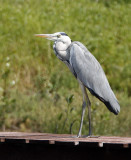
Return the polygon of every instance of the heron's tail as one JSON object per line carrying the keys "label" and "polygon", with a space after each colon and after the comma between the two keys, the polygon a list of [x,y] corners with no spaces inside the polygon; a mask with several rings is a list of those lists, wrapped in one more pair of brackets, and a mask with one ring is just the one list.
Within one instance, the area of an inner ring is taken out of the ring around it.
{"label": "heron's tail", "polygon": [[104,103],[110,111],[114,113],[115,115],[119,115],[118,114],[120,111],[120,106],[117,100],[115,98],[113,102],[112,101],[110,102],[104,101]]}
{"label": "heron's tail", "polygon": [[88,88],[91,93],[92,94],[96,97],[106,105],[108,109],[116,115],[118,115],[118,114],[120,111],[120,106],[112,90],[109,91],[111,91],[109,95],[108,94],[108,98],[103,98],[101,97],[92,90],[93,89]]}

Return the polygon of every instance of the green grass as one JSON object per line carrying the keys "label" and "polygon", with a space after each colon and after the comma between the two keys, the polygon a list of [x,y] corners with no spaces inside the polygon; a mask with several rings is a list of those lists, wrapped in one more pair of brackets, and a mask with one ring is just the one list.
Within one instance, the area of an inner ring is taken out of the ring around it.
{"label": "green grass", "polygon": [[[100,62],[107,76],[113,90],[118,98],[121,108],[120,115],[116,116],[109,112],[105,106],[94,97],[89,94],[92,104],[92,111],[93,133],[99,135],[111,135],[130,136],[131,130],[131,60],[131,21],[130,17],[131,13],[131,3],[127,0],[117,0],[113,1],[101,0],[96,1],[84,0],[79,1],[67,0],[42,0],[26,0],[1,0],[0,5],[0,78],[0,130],[13,131],[24,131],[62,133],[70,133],[70,126],[72,126],[72,133],[77,134],[79,127],[81,112],[82,96],[78,83],[69,71],[67,67],[55,57],[52,47],[53,43],[41,38],[34,37],[34,34],[41,33],[52,33],[60,31],[64,31],[70,36],[73,41],[77,40],[83,43]],[[88,123],[87,114],[86,112],[83,130],[83,134],[87,134],[88,130]],[[67,99],[72,95],[74,95],[72,102],[68,103]]]}

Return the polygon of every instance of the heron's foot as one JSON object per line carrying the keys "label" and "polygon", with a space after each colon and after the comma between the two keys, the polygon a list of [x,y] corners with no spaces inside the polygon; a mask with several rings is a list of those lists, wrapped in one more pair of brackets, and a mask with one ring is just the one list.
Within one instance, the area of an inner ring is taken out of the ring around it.
{"label": "heron's foot", "polygon": [[72,138],[81,138],[83,136],[79,135],[73,135]]}
{"label": "heron's foot", "polygon": [[101,136],[88,135],[80,135],[74,136],[74,135],[70,137],[72,138],[99,138]]}
{"label": "heron's foot", "polygon": [[84,135],[82,136],[78,137],[80,138],[99,138],[100,136],[88,135]]}
{"label": "heron's foot", "polygon": [[71,138],[80,138],[77,136],[73,136],[75,135],[71,136]]}
{"label": "heron's foot", "polygon": [[79,135],[75,136],[78,138],[81,138],[81,136]]}

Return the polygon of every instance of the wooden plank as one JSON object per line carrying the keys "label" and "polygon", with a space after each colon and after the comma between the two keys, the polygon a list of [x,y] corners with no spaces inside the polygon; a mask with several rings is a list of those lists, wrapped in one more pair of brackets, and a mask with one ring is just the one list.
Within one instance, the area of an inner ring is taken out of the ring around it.
{"label": "wooden plank", "polygon": [[63,134],[58,134],[40,133],[33,133],[15,132],[0,132],[0,142],[3,143],[36,143],[40,144],[57,145],[72,145],[76,146],[77,145],[81,146],[94,147],[113,147],[117,148],[120,147],[127,148],[131,148],[131,137],[120,137],[102,136],[90,138],[76,138],[76,136],[75,135]]}

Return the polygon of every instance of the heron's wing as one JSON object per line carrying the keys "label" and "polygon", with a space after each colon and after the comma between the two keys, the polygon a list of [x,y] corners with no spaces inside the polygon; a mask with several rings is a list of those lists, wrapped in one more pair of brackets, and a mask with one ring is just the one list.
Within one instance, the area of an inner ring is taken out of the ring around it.
{"label": "heron's wing", "polygon": [[90,92],[102,101],[108,108],[108,109],[116,114],[118,114],[118,113],[120,109],[118,102],[110,86],[103,70],[99,63],[93,55],[88,51],[84,45],[79,42],[73,42],[70,47],[70,63],[74,71],[77,75],[77,78],[88,88]]}

